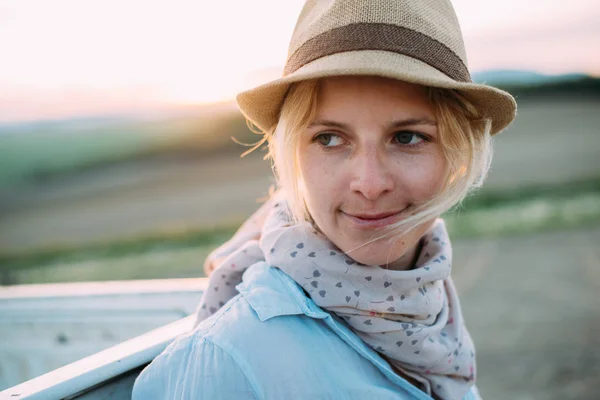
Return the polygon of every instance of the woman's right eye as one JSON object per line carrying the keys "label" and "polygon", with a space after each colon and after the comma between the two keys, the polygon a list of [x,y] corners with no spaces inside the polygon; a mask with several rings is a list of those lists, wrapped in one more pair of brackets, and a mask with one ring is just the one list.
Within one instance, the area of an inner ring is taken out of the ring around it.
{"label": "woman's right eye", "polygon": [[340,145],[343,141],[341,137],[335,134],[331,133],[323,133],[318,135],[313,139],[316,141],[321,145],[325,147],[334,147]]}

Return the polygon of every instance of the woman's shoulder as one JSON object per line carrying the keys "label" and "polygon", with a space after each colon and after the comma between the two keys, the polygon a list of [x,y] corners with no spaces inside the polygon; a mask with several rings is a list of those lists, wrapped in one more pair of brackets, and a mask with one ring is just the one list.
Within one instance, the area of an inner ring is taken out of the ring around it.
{"label": "woman's shoulder", "polygon": [[[312,309],[306,303],[306,299],[294,299],[292,293],[287,292],[287,288],[278,287],[273,285],[247,285],[239,287],[240,293],[229,301],[213,315],[200,323],[189,336],[190,344],[207,341],[227,352],[232,358],[254,370],[281,374],[285,371],[293,372],[295,366],[313,364],[315,357],[315,349],[327,345],[329,349],[340,347],[347,347],[335,333],[331,331],[323,321],[330,314]],[[278,273],[272,270],[267,273]]]}
{"label": "woman's shoulder", "polygon": [[308,299],[296,299],[294,291],[300,288],[287,288],[287,282],[276,275],[280,272],[263,268],[248,284],[239,286],[240,293],[229,301],[214,314],[197,325],[194,330],[176,340],[140,374],[134,387],[134,399],[243,398],[277,399],[282,398],[369,398],[375,392],[380,399],[411,399],[415,397],[406,396],[373,365],[348,344],[325,322],[329,314],[313,308]]}
{"label": "woman's shoulder", "polygon": [[292,393],[303,399],[308,395],[306,381],[315,379],[318,374],[333,376],[331,372],[323,373],[335,365],[318,365],[326,361],[315,356],[319,352],[327,353],[319,343],[338,341],[315,320],[303,314],[276,315],[266,319],[259,316],[242,293],[233,298],[212,316],[204,320],[192,331],[178,338],[145,369],[135,381],[133,399],[225,399],[229,398],[244,399],[273,399],[287,397]]}
{"label": "woman's shoulder", "polygon": [[[243,354],[244,358],[250,357],[255,349],[264,348],[264,351],[276,351],[278,347],[285,345],[290,341],[302,336],[307,340],[317,328],[313,319],[307,318],[302,312],[285,312],[275,304],[271,310],[255,307],[244,294],[238,294],[228,302],[212,316],[202,321],[190,334],[188,340],[192,342],[209,341],[233,354]],[[269,315],[264,313],[270,311]]]}
{"label": "woman's shoulder", "polygon": [[[178,338],[147,366],[137,378],[134,386],[133,399],[221,399],[340,398],[351,399],[372,398],[396,400],[430,398],[423,394],[415,394],[415,390],[407,390],[411,385],[391,381],[374,362],[357,350],[354,342],[345,338],[328,313],[314,307],[309,298],[294,298],[303,295],[300,287],[287,286],[290,282],[276,269],[263,266],[252,272],[244,284],[237,287],[240,292],[214,314],[197,325],[194,330]],[[477,395],[465,398],[478,399]]]}
{"label": "woman's shoulder", "polygon": [[191,333],[190,340],[208,340],[226,349],[236,352],[264,346],[270,349],[276,349],[280,346],[287,345],[289,341],[296,341],[299,336],[308,341],[316,332],[323,329],[319,321],[329,316],[309,299],[295,283],[288,282],[284,273],[279,270],[264,263],[259,263],[249,268],[244,274],[243,282],[236,286],[239,293],[222,306],[216,313],[200,322]]}
{"label": "woman's shoulder", "polygon": [[231,398],[248,399],[254,399],[259,398],[251,382],[247,377],[244,371],[228,353],[213,343],[204,336],[198,336],[196,332],[191,332],[177,338],[138,375],[134,384],[132,395],[132,400],[185,399],[227,399]]}
{"label": "woman's shoulder", "polygon": [[[227,399],[232,398],[243,399],[263,398],[256,384],[258,380],[255,373],[257,357],[252,353],[262,350],[270,350],[266,344],[275,332],[270,329],[265,329],[242,295],[237,295],[210,317],[204,320],[191,331],[177,338],[142,371],[135,381],[132,395],[132,399]],[[267,362],[273,358],[266,353],[262,359]]]}

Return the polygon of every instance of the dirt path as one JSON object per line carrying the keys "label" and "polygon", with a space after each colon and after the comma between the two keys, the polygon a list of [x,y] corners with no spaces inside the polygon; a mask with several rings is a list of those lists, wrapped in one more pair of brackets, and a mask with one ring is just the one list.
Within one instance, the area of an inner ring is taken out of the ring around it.
{"label": "dirt path", "polygon": [[0,217],[0,253],[65,244],[69,245],[99,240],[111,240],[159,231],[176,231],[182,229],[203,227],[218,224],[231,220],[240,221],[257,208],[257,199],[264,197],[273,181],[269,166],[258,152],[240,160],[239,154],[226,153],[201,159],[167,160],[146,160],[90,172],[73,177],[66,181],[37,186],[5,198]]}
{"label": "dirt path", "polygon": [[454,242],[454,275],[468,327],[476,343],[479,374],[478,383],[484,399],[589,399],[598,399],[597,389],[600,384],[600,279],[600,227],[587,229],[562,231],[535,235]]}

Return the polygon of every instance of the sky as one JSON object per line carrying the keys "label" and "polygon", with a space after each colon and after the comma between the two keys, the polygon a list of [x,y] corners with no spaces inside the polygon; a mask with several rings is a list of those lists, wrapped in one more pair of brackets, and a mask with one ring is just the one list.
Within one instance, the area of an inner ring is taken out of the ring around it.
{"label": "sky", "polygon": [[[281,74],[290,37],[298,14],[303,4],[302,0],[46,0],[0,0],[0,121],[28,120],[69,117],[74,115],[146,111],[160,108],[167,104],[196,104],[230,100],[240,91],[275,78]],[[453,0],[465,40],[470,70],[474,72],[492,69],[526,69],[548,74],[581,72],[600,77],[600,0],[551,1],[547,0]]]}

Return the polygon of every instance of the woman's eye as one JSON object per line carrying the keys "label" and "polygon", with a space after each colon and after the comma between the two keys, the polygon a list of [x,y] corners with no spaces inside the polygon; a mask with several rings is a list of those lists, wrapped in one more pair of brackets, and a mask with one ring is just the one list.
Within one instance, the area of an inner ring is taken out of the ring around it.
{"label": "woman's eye", "polygon": [[342,140],[339,136],[332,133],[323,133],[315,137],[315,140],[319,142],[319,144],[325,147],[334,147],[338,145],[342,144]]}
{"label": "woman's eye", "polygon": [[422,135],[419,134],[415,132],[399,132],[395,134],[395,139],[396,139],[398,143],[411,146],[412,145],[417,145],[425,140]]}

